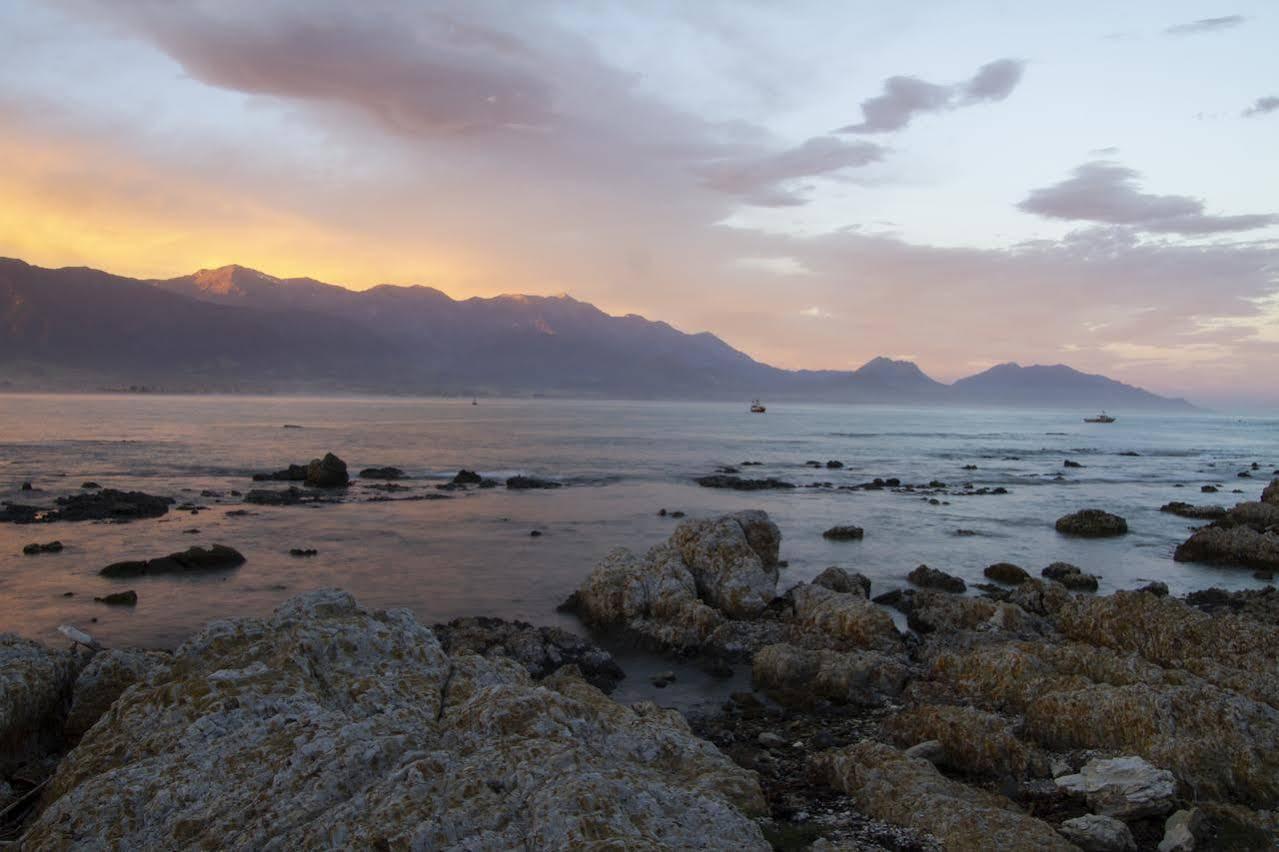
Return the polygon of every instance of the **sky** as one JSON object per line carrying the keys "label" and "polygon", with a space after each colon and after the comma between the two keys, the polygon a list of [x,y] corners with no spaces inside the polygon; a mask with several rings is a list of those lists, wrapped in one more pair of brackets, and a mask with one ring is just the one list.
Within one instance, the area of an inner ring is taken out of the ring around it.
{"label": "sky", "polygon": [[0,254],[47,266],[88,265],[135,277],[170,277],[232,263],[364,289],[380,283],[429,284],[455,296],[567,292],[612,313],[639,313],[691,332],[709,330],[760,360],[788,368],[852,368],[877,355],[915,360],[929,374],[948,381],[1005,361],[1064,364],[1210,404],[1279,404],[1279,7],[1270,0],[1082,2],[946,0],[912,2],[599,0],[363,0],[0,0]]}

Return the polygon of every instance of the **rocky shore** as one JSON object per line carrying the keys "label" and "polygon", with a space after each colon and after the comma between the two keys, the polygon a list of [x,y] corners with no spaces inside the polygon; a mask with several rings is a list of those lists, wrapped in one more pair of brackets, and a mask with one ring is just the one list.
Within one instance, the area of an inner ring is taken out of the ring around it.
{"label": "rocky shore", "polygon": [[[1274,588],[1242,592],[1205,590],[1177,600],[1158,584],[1099,597],[1076,566],[1054,564],[1036,576],[1008,562],[991,564],[978,594],[941,570],[920,566],[911,576],[917,588],[879,595],[865,576],[833,566],[809,582],[791,581],[781,555],[782,532],[764,511],[742,511],[716,518],[681,520],[667,541],[642,554],[615,549],[590,572],[564,604],[588,629],[721,672],[749,667],[753,690],[734,692],[719,710],[685,716],[647,701],[624,706],[607,695],[624,674],[605,650],[568,631],[486,618],[461,619],[428,629],[403,610],[372,611],[337,589],[307,593],[282,604],[271,617],[215,620],[171,653],[90,647],[52,648],[11,635],[0,636],[0,838],[24,849],[316,848],[493,849],[530,848],[910,850],[1115,850],[1266,849],[1279,842],[1279,606]],[[1177,556],[1245,571],[1266,568],[1279,531],[1278,481],[1190,534]],[[130,574],[196,570],[211,555],[187,553],[127,564]],[[1122,518],[1080,513],[1066,534],[1117,534]]]}

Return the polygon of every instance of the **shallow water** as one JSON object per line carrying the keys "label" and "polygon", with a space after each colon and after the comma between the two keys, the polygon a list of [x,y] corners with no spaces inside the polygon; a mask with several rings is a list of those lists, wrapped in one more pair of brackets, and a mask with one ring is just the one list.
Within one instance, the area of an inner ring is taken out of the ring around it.
{"label": "shallow water", "polygon": [[[45,504],[85,482],[170,496],[209,508],[126,524],[0,525],[0,629],[55,641],[57,624],[79,624],[106,644],[172,647],[212,618],[269,612],[279,601],[306,589],[340,585],[371,607],[408,606],[425,624],[476,613],[575,626],[554,610],[607,551],[622,545],[639,551],[663,540],[678,522],[656,515],[661,507],[703,517],[750,506],[767,509],[783,530],[783,583],[807,579],[835,563],[871,577],[875,594],[903,584],[906,572],[923,562],[980,583],[985,565],[1008,560],[1036,573],[1046,564],[1063,559],[1102,576],[1102,593],[1162,579],[1177,593],[1213,585],[1236,588],[1259,585],[1249,571],[1174,563],[1171,552],[1196,523],[1157,511],[1167,501],[1231,504],[1256,497],[1279,461],[1279,419],[1120,414],[1115,425],[1084,425],[1081,412],[933,409],[822,405],[774,405],[764,416],[748,415],[744,405],[542,400],[438,400],[117,396],[0,396],[0,501]],[[437,493],[433,486],[463,466],[500,478],[520,471],[561,480],[567,487],[552,491],[472,490],[446,500],[367,502],[376,493],[357,483],[342,505],[249,508],[248,517],[228,516],[239,498],[200,498],[200,491],[249,490],[251,473],[306,461],[331,449],[348,462],[353,474],[364,466],[395,465],[414,476],[405,495]],[[941,496],[944,506],[912,494],[809,489],[743,493],[698,488],[690,478],[745,459],[763,462],[742,475],[850,484],[893,475],[904,482],[1006,487],[1007,495]],[[249,560],[239,569],[196,578],[155,577],[113,581],[96,576],[103,565],[216,542],[237,547]],[[1088,541],[1059,536],[1052,527],[1057,516],[1092,505],[1125,515],[1133,532],[1120,539]],[[836,523],[855,523],[867,531],[863,542],[826,542],[819,533]],[[127,588],[138,590],[137,608],[108,608],[92,597]],[[56,539],[67,545],[60,555],[22,556],[23,544]],[[807,469],[808,460],[843,460],[844,470]],[[289,557],[290,547],[315,547],[316,558]],[[1262,466],[1249,480],[1236,477],[1255,461]],[[1198,492],[1208,482],[1223,487],[1218,495]],[[20,492],[24,479],[41,490]],[[1063,469],[1066,458],[1086,467]]]}

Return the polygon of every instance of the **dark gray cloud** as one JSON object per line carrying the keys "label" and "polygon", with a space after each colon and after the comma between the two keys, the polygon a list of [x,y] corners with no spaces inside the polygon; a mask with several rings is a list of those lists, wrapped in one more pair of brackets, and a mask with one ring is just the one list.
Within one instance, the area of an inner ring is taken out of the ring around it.
{"label": "dark gray cloud", "polygon": [[884,80],[883,93],[861,102],[862,122],[843,127],[835,132],[860,134],[890,132],[906,127],[916,115],[944,111],[978,103],[1003,101],[1016,88],[1024,72],[1024,61],[1005,58],[984,65],[968,80],[952,85],[935,84],[910,76],[893,76]]}
{"label": "dark gray cloud", "polygon": [[1167,27],[1165,33],[1171,35],[1189,35],[1219,31],[1239,26],[1247,20],[1244,16],[1236,14],[1227,16],[1199,19],[1194,21]]}
{"label": "dark gray cloud", "polygon": [[1242,114],[1245,117],[1252,117],[1273,112],[1279,110],[1279,96],[1266,96],[1257,99],[1252,106],[1245,110]]}
{"label": "dark gray cloud", "polygon": [[1110,161],[1093,161],[1077,167],[1069,178],[1051,186],[1033,190],[1018,206],[1021,210],[1050,218],[1130,226],[1146,232],[1192,235],[1251,230],[1279,223],[1279,215],[1253,214],[1222,216],[1205,214],[1203,201],[1188,196],[1151,194],[1141,190],[1138,171]]}

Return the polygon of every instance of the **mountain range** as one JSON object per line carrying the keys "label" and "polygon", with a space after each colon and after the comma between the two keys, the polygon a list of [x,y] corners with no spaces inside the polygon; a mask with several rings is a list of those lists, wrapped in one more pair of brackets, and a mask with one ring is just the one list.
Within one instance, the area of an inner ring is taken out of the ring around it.
{"label": "mountain range", "polygon": [[568,296],[507,295],[459,300],[430,287],[381,285],[360,292],[306,278],[277,278],[236,265],[165,280],[131,279],[88,268],[47,269],[9,258],[0,263],[0,388],[80,390],[139,385],[173,391],[282,392],[355,392],[412,394],[531,394],[657,398],[740,399],[751,397],[821,401],[1037,405],[1176,410],[1193,408],[1189,403],[1067,367],[1002,364],[949,385],[935,381],[910,362],[877,357],[854,371],[780,369],[757,361],[710,333],[689,334],[637,315],[614,316]]}

